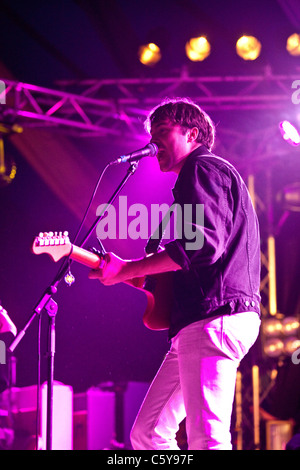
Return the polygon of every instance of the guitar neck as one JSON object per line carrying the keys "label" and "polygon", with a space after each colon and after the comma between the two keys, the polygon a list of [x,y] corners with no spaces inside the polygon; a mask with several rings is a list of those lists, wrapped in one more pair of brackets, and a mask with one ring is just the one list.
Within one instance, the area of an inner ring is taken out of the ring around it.
{"label": "guitar neck", "polygon": [[101,251],[98,252],[96,249],[92,252],[80,247],[71,244],[68,234],[68,232],[41,232],[35,239],[32,246],[33,253],[37,255],[42,254],[47,254],[56,262],[68,255],[73,260],[90,268],[95,269],[99,268],[103,261],[103,257],[105,253],[104,247],[100,245]]}
{"label": "guitar neck", "polygon": [[88,251],[75,245],[72,245],[72,249],[70,255],[71,259],[92,269],[97,269],[99,266],[101,262],[101,258],[96,254]]}

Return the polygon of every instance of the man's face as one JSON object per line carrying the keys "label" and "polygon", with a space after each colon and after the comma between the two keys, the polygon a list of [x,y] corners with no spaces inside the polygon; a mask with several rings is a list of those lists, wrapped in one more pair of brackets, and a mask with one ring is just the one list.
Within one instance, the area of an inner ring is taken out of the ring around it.
{"label": "man's face", "polygon": [[185,132],[182,129],[179,125],[172,124],[168,119],[152,125],[151,130],[151,142],[155,143],[158,147],[158,152],[157,157],[161,171],[166,172],[173,171],[178,174],[185,160],[185,159],[191,151],[188,135],[189,131]]}

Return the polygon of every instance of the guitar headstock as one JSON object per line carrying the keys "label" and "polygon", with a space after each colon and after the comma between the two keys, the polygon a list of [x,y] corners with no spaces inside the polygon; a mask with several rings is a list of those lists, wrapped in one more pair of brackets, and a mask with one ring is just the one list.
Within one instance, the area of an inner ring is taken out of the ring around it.
{"label": "guitar headstock", "polygon": [[47,232],[43,233],[41,232],[34,240],[32,247],[33,254],[41,254],[45,253],[49,255],[56,262],[65,256],[67,256],[71,253],[72,247],[69,237],[68,232]]}

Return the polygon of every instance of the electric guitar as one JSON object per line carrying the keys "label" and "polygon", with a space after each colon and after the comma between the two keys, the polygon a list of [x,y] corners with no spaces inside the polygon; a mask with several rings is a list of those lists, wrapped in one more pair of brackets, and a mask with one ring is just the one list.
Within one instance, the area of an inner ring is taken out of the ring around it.
{"label": "electric guitar", "polygon": [[[158,331],[169,329],[169,321],[172,304],[172,295],[167,294],[172,292],[172,277],[169,272],[147,276],[139,277],[127,280],[125,283],[145,293],[147,300],[147,306],[143,315],[143,323],[149,329]],[[32,250],[35,255],[46,253],[56,262],[66,256],[75,261],[92,269],[97,269],[102,266],[104,254],[95,250],[94,252],[86,250],[71,243],[69,237],[68,232],[51,232],[47,233],[40,233],[34,240]]]}

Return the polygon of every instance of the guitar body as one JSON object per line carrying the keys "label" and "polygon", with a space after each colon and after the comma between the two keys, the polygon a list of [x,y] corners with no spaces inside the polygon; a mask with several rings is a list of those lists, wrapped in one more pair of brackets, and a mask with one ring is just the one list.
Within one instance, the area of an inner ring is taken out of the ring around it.
{"label": "guitar body", "polygon": [[147,296],[147,306],[143,315],[143,323],[148,329],[159,331],[168,329],[170,324],[170,316],[173,302],[172,289],[172,273],[168,272],[134,279],[126,281],[126,283],[142,291]]}
{"label": "guitar body", "polygon": [[[172,293],[172,272],[167,272],[144,277],[140,277],[128,280],[125,283],[141,291],[146,295],[147,301],[147,306],[143,315],[143,323],[149,329],[158,331],[165,330],[169,328],[173,298]],[[35,238],[32,248],[33,254],[38,254],[47,253],[56,262],[65,256],[69,256],[69,258],[95,270],[100,267],[103,260],[99,255],[71,244],[67,232],[57,232],[44,233]]]}

